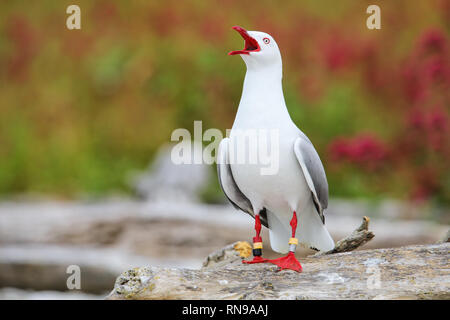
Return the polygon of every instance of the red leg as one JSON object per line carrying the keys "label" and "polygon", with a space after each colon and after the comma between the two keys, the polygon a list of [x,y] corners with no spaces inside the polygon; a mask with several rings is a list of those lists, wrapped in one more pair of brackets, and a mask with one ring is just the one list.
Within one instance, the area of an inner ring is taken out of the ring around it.
{"label": "red leg", "polygon": [[259,214],[255,214],[255,227],[256,235],[253,239],[253,260],[249,261],[247,260],[243,260],[242,262],[247,264],[262,263],[266,262],[269,260],[267,259],[262,258],[262,238],[260,237],[261,225],[260,218]]}
{"label": "red leg", "polygon": [[296,247],[299,241],[295,237],[296,230],[297,226],[297,216],[294,210],[293,216],[290,223],[292,230],[292,236],[289,241],[289,253],[284,257],[276,259],[271,260],[267,261],[280,267],[280,271],[284,269],[290,269],[298,272],[302,272],[302,266],[296,258],[294,252],[295,254]]}

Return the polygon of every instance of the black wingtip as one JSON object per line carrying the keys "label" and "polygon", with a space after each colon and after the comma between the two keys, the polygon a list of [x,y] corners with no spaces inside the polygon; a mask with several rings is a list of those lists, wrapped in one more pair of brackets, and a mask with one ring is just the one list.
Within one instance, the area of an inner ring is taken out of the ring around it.
{"label": "black wingtip", "polygon": [[313,193],[311,192],[312,197],[314,205],[320,218],[321,218],[322,223],[325,224],[325,218],[323,214],[323,212],[320,205],[319,204],[316,200],[316,199]]}

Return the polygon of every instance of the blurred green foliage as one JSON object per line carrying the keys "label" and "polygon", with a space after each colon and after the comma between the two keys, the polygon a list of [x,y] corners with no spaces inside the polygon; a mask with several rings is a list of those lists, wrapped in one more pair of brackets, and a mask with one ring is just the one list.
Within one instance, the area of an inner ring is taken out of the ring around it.
{"label": "blurred green foliage", "polygon": [[[444,79],[425,88],[413,87],[413,95],[423,89],[433,93],[426,99],[411,99],[405,91],[409,84],[407,66],[418,65],[416,53],[427,30],[436,30],[444,38],[444,50],[448,50],[449,1],[403,1],[381,2],[382,30],[366,29],[366,9],[370,1],[238,1],[57,1],[43,0],[38,2],[20,1],[1,1],[0,10],[0,195],[32,192],[45,193],[65,197],[128,191],[126,177],[131,170],[146,168],[159,146],[169,141],[172,130],[182,127],[192,130],[194,120],[202,120],[204,130],[211,127],[225,129],[231,127],[240,97],[245,68],[240,58],[227,56],[228,51],[242,48],[242,39],[229,28],[238,24],[248,29],[268,32],[276,38],[283,56],[285,97],[291,116],[314,143],[324,161],[332,195],[352,197],[406,197],[430,198],[449,203],[448,139],[440,142],[439,148],[426,147],[434,141],[420,142],[420,150],[403,147],[411,129],[408,125],[411,110],[420,110],[425,116],[437,109],[443,118],[442,132],[448,135],[448,61],[442,66]],[[81,6],[82,30],[68,30],[65,25],[67,7],[70,3]],[[363,153],[376,154],[371,158],[359,158],[350,152],[350,142],[363,147]],[[216,200],[217,182],[213,181],[205,197],[208,201]],[[356,138],[344,145],[336,145],[337,137]],[[434,180],[422,182],[423,172],[429,172]],[[374,140],[360,142],[357,138],[366,133]]]}

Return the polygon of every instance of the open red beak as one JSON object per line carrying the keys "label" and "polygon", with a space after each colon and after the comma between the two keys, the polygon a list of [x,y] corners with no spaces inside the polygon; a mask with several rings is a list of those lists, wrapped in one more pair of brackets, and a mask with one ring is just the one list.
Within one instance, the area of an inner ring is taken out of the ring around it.
{"label": "open red beak", "polygon": [[256,52],[261,50],[259,45],[257,41],[249,35],[247,31],[243,28],[239,26],[234,26],[231,28],[235,30],[244,38],[245,42],[245,48],[242,50],[232,51],[227,54],[231,55],[242,54],[247,54],[247,55],[251,52]]}

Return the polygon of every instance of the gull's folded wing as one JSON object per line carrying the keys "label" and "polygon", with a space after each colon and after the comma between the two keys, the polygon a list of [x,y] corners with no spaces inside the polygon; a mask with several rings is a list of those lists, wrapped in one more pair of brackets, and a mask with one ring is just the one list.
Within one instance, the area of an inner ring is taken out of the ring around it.
{"label": "gull's folded wing", "polygon": [[[228,152],[229,138],[224,138],[221,142],[218,149],[217,164],[217,170],[219,182],[222,189],[228,199],[235,208],[243,211],[254,217],[253,208],[249,199],[241,192],[236,183],[233,177],[229,160]],[[261,214],[260,212],[261,223],[268,228],[267,217],[264,210]]]}
{"label": "gull's folded wing", "polygon": [[311,191],[314,204],[323,223],[325,223],[323,212],[328,206],[328,184],[324,168],[317,152],[308,138],[302,133],[300,137],[295,140],[294,145],[294,151],[301,167],[307,183]]}

